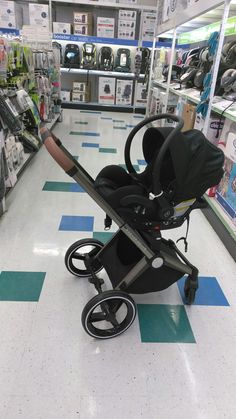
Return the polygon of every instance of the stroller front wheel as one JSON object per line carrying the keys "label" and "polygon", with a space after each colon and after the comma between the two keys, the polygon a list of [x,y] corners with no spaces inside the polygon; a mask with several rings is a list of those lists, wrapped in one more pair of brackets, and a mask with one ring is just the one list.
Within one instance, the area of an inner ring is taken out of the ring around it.
{"label": "stroller front wheel", "polygon": [[112,291],[106,291],[92,298],[86,305],[82,313],[82,318],[81,318],[83,327],[86,333],[95,338],[102,339],[107,339],[118,336],[130,327],[136,316],[136,304],[130,295],[122,291],[110,290]]}
{"label": "stroller front wheel", "polygon": [[[87,277],[91,276],[91,272],[86,268],[85,264],[85,260],[88,255],[91,259],[97,255],[99,251],[103,248],[104,244],[96,239],[89,238],[87,239],[83,239],[76,242],[71,245],[68,249],[65,255],[65,265],[69,272],[76,276],[81,277],[87,278]],[[93,272],[96,274],[101,271],[103,267],[99,260],[95,259],[92,263]]]}

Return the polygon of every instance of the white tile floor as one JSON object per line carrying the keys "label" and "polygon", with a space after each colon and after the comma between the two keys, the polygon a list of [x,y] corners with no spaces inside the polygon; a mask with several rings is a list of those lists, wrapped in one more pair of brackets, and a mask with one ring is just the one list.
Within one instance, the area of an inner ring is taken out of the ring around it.
{"label": "white tile floor", "polygon": [[[193,306],[186,309],[197,344],[159,343],[141,343],[138,319],[126,333],[115,339],[107,341],[96,341],[84,333],[80,321],[80,315],[85,303],[95,294],[85,281],[74,279],[65,269],[63,257],[68,246],[79,238],[85,238],[89,233],[66,232],[58,231],[61,215],[95,215],[95,231],[103,231],[103,213],[86,194],[41,191],[45,181],[71,181],[42,147],[7,200],[9,210],[0,220],[0,270],[43,271],[47,272],[39,303],[0,302],[0,419],[22,418],[27,419],[95,419],[173,419],[236,419],[235,391],[236,390],[236,270],[234,262],[200,211],[192,213],[189,240],[189,259],[198,266],[202,276],[216,276],[231,307]],[[123,148],[129,130],[113,130],[113,120],[101,120],[101,115],[81,113],[77,111],[64,111],[64,123],[56,125],[55,132],[73,154],[79,155],[79,161],[95,176],[103,166],[112,163],[124,163]],[[135,297],[137,303],[170,304],[181,304],[180,296],[176,285],[160,293]],[[95,149],[80,147],[82,142],[98,142],[101,147],[117,147],[117,154],[101,154]],[[128,114],[103,113],[103,116],[136,124],[139,120]],[[96,131],[101,134],[100,138],[68,135],[71,130],[78,131]],[[176,239],[182,235],[183,230],[168,232],[167,236]],[[143,156],[137,144],[133,149],[134,160]],[[88,121],[88,125],[76,125],[75,121]]]}

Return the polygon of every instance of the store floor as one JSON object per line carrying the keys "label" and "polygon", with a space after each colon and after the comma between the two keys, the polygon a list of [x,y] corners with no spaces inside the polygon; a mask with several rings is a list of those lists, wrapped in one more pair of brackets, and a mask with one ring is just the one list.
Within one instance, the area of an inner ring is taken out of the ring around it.
{"label": "store floor", "polygon": [[[111,340],[100,341],[90,338],[82,329],[80,318],[83,307],[94,294],[94,289],[86,281],[72,277],[65,268],[63,257],[68,246],[79,238],[94,237],[106,240],[111,236],[105,234],[103,228],[103,213],[96,205],[56,164],[43,146],[6,201],[9,209],[0,220],[0,414],[0,419],[63,419],[136,419],[140,418],[151,419],[236,419],[235,391],[236,382],[236,270],[234,262],[200,211],[192,213],[189,237],[189,259],[200,268],[200,287],[195,306],[186,307],[181,297],[182,281],[163,292],[135,297],[138,304],[138,315],[132,327],[121,336]],[[76,111],[64,111],[64,121],[56,126],[55,133],[63,140],[64,144],[94,176],[108,163],[124,164],[123,150],[126,138],[132,127],[140,121],[142,116],[137,115]],[[132,150],[136,170],[142,170],[144,164],[138,137]],[[174,239],[181,237],[185,231],[185,227],[165,235]]]}

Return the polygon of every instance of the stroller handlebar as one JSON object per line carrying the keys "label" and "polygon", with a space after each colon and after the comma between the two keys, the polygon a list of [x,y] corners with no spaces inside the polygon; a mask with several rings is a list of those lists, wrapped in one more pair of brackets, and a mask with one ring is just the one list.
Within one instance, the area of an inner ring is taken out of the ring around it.
{"label": "stroller handlebar", "polygon": [[183,119],[175,115],[171,114],[161,114],[146,118],[137,125],[130,133],[127,139],[125,147],[125,162],[129,173],[136,173],[133,166],[131,162],[130,156],[131,144],[134,137],[141,128],[150,123],[158,120],[165,119],[171,119],[178,124],[176,126],[167,137],[164,142],[161,148],[155,163],[153,173],[153,193],[156,195],[161,194],[162,190],[160,182],[160,171],[163,159],[166,152],[172,140],[178,132],[179,133],[184,125]]}
{"label": "stroller handlebar", "polygon": [[74,165],[73,161],[68,157],[58,145],[50,132],[46,127],[42,127],[40,130],[41,135],[42,139],[43,142],[48,151],[54,159],[62,168],[66,173],[70,172],[73,169]]}

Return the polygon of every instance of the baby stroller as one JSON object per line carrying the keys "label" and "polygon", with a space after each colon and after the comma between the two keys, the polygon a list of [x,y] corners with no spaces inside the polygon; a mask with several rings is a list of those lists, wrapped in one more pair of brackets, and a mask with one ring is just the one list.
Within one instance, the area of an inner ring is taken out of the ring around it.
{"label": "baby stroller", "polygon": [[[224,155],[222,151],[210,143],[199,130],[192,130],[182,134],[183,120],[174,115],[164,114],[144,119],[132,130],[127,139],[125,149],[125,160],[128,172],[116,165],[105,167],[94,180],[63,146],[61,142],[45,128],[41,129],[42,140],[51,155],[69,176],[73,177],[106,213],[105,228],[109,228],[113,220],[120,228],[107,244],[91,238],[80,240],[70,246],[65,256],[65,265],[71,273],[82,278],[88,278],[90,283],[94,285],[98,294],[87,303],[82,312],[82,323],[86,332],[94,338],[107,339],[119,335],[129,328],[136,316],[136,305],[130,294],[136,294],[160,291],[170,286],[186,274],[185,291],[186,303],[193,304],[198,285],[198,271],[178,249],[173,241],[162,238],[161,231],[178,227],[189,220],[189,215],[193,209],[202,207],[202,195],[209,187],[218,184],[223,174]],[[130,159],[131,144],[135,135],[141,128],[159,119],[171,119],[177,123],[176,128],[148,128],[143,137],[143,152],[147,165],[145,171],[140,174],[136,173]],[[104,282],[99,274],[103,267],[109,276],[113,289],[108,291],[102,291]]]}

